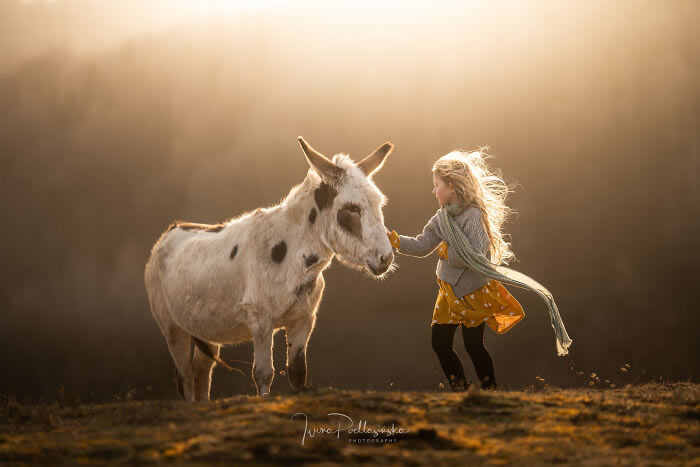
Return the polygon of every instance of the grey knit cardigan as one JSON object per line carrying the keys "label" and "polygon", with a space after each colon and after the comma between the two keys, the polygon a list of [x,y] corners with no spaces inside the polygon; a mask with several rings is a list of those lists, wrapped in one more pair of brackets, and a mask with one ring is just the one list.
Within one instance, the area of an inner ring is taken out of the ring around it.
{"label": "grey knit cardigan", "polygon": [[[456,296],[461,297],[486,285],[491,279],[483,276],[467,267],[459,258],[452,246],[448,244],[448,260],[439,258],[436,271],[437,277],[451,285]],[[447,243],[446,238],[441,229],[438,217],[439,209],[425,226],[422,233],[415,237],[399,235],[400,242],[397,252],[405,255],[417,257],[425,257],[434,252],[443,240]],[[473,246],[491,260],[488,236],[481,222],[481,210],[471,205],[453,218],[465,233]]]}

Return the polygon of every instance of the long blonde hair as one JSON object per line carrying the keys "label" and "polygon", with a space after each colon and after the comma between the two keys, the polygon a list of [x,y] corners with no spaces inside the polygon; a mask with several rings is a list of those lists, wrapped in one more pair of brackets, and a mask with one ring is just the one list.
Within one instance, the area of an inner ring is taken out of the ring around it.
{"label": "long blonde hair", "polygon": [[510,235],[502,233],[503,225],[515,211],[508,207],[505,203],[506,198],[515,186],[507,186],[499,169],[490,169],[486,163],[486,159],[492,157],[483,151],[489,148],[484,147],[477,150],[469,152],[459,150],[453,151],[441,157],[434,163],[432,171],[447,184],[451,183],[455,191],[458,204],[465,208],[475,206],[480,210],[483,223],[490,242],[491,262],[495,264],[508,264],[510,259],[515,259],[515,255],[505,237]]}

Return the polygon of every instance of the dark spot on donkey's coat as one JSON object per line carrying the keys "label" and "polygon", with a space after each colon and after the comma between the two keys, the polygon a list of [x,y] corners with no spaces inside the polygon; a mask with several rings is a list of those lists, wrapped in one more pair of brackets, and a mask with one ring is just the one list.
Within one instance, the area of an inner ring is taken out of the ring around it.
{"label": "dark spot on donkey's coat", "polygon": [[326,208],[330,207],[334,198],[336,197],[338,193],[336,189],[329,185],[324,182],[322,182],[319,186],[314,193],[314,198],[316,203],[318,207],[321,211]]}
{"label": "dark spot on donkey's coat", "polygon": [[284,259],[286,255],[287,251],[287,246],[285,241],[281,241],[272,248],[271,253],[271,257],[274,262],[281,263]]}
{"label": "dark spot on donkey's coat", "polygon": [[299,298],[311,292],[315,289],[317,278],[317,276],[314,276],[307,279],[299,285],[296,289],[296,294]]}
{"label": "dark spot on donkey's coat", "polygon": [[318,255],[314,254],[309,254],[311,255],[304,255],[305,267],[309,267],[315,264],[319,261],[319,259]]}
{"label": "dark spot on donkey's coat", "polygon": [[308,218],[309,223],[313,225],[315,222],[317,214],[317,212],[315,208],[312,208]]}
{"label": "dark spot on donkey's coat", "polygon": [[238,245],[235,245],[230,254],[230,259],[234,259],[238,251]]}
{"label": "dark spot on donkey's coat", "polygon": [[358,237],[362,237],[362,229],[361,218],[359,214],[355,212],[351,211],[347,209],[340,209],[337,214],[337,221],[340,226],[352,234]]}

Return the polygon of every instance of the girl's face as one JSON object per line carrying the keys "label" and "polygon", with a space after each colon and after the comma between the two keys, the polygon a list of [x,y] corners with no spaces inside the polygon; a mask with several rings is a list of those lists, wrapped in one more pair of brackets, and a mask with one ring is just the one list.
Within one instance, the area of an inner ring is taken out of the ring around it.
{"label": "girl's face", "polygon": [[452,185],[446,182],[440,177],[437,174],[433,173],[433,183],[434,187],[432,192],[436,197],[441,207],[448,205],[454,201],[455,191]]}

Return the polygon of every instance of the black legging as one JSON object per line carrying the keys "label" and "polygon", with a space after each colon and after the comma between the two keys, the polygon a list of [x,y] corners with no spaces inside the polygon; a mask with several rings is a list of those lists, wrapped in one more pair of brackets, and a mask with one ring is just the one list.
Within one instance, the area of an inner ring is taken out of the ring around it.
{"label": "black legging", "polygon": [[[454,335],[459,324],[432,324],[432,346],[438,357],[442,368],[453,390],[457,391],[463,389],[467,386],[463,369],[460,359],[453,349]],[[467,327],[462,325],[462,334],[466,350],[474,365],[478,377],[483,388],[490,389],[496,387],[496,383],[492,359],[483,342],[484,323],[476,327]]]}

